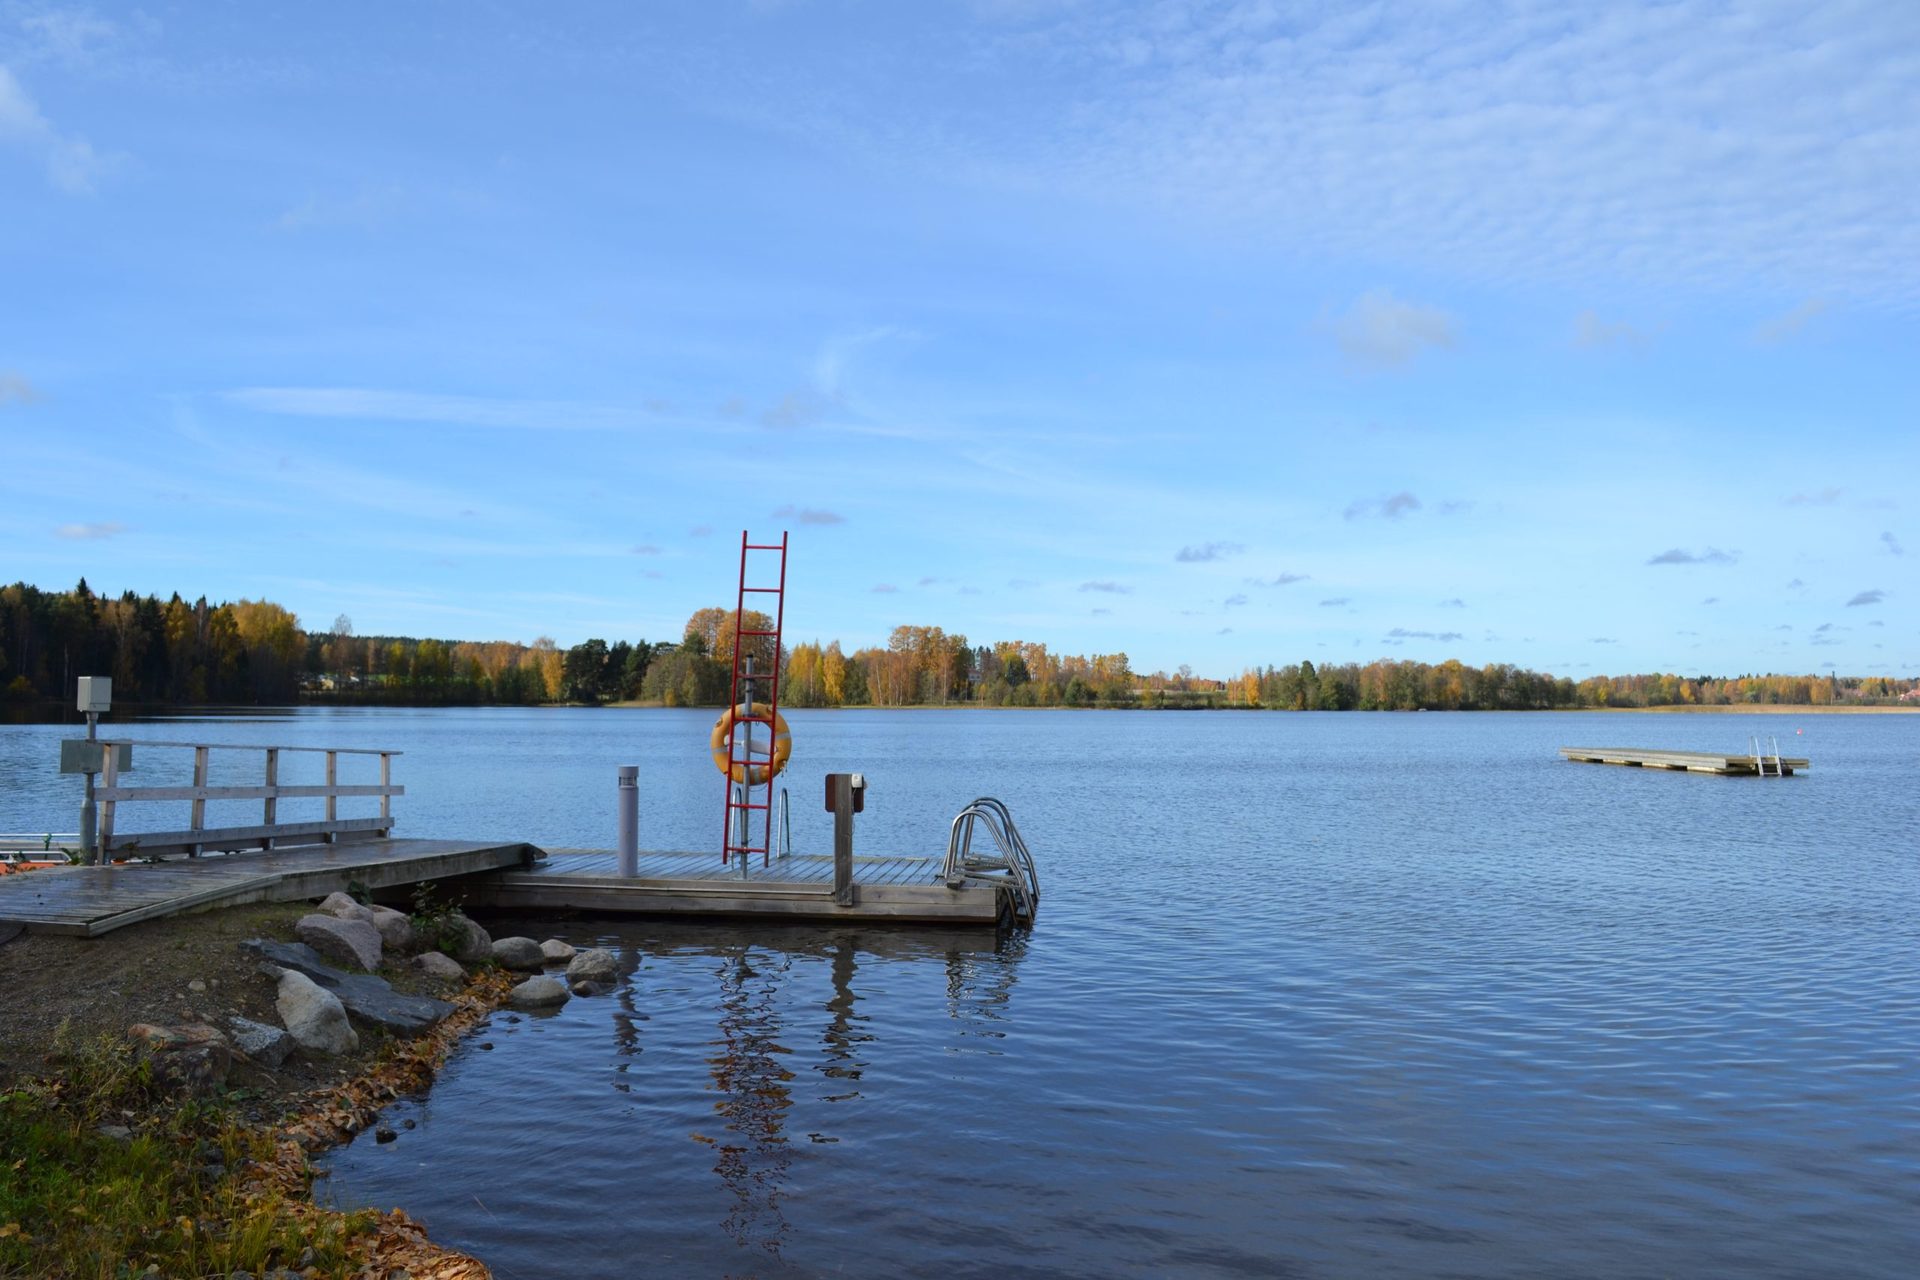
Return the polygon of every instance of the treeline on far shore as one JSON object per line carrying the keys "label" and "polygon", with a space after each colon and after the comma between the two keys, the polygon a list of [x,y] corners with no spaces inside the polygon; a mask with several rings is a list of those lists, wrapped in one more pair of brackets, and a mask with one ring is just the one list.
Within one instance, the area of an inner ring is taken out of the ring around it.
{"label": "treeline on far shore", "polygon": [[[734,615],[719,606],[698,610],[675,639],[661,642],[592,639],[564,650],[544,636],[529,644],[359,635],[344,615],[325,630],[306,630],[289,610],[270,602],[96,595],[82,582],[70,592],[46,592],[22,583],[0,588],[0,699],[21,703],[67,701],[80,674],[112,675],[116,703],[154,705],[289,705],[297,702],[379,705],[526,705],[643,701],[672,706],[719,706],[727,702],[733,668]],[[880,645],[845,652],[838,641],[793,643],[778,654],[782,705],[803,707],[955,705],[1172,709],[1405,710],[1500,710],[1752,705],[1870,706],[1920,703],[1920,680],[1772,674],[1690,678],[1669,674],[1597,676],[1577,681],[1503,664],[1397,661],[1252,667],[1229,679],[1133,670],[1127,654],[1057,655],[1040,643],[1012,640],[977,645],[935,626],[900,626]],[[747,652],[762,679],[777,662],[769,639],[759,638]],[[746,630],[770,629],[771,620],[749,610]]]}

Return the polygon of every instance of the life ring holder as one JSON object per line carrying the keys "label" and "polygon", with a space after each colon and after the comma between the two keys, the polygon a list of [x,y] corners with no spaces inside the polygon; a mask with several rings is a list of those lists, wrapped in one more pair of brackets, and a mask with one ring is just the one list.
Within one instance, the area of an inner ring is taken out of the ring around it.
{"label": "life ring holder", "polygon": [[746,715],[767,716],[771,708],[763,702],[727,707],[716,722],[710,735],[710,752],[717,769],[730,777],[732,782],[756,786],[769,782],[788,762],[792,749],[791,733],[783,716],[777,710],[771,711],[774,740],[770,765],[731,762],[731,734],[736,722]]}

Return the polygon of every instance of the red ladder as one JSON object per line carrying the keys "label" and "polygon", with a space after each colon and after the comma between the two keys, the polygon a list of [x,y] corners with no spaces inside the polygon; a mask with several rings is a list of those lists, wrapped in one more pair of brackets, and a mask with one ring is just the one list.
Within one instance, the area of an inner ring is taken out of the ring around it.
{"label": "red ladder", "polygon": [[[751,544],[743,530],[738,594],[735,613],[729,707],[736,713],[728,742],[723,841],[723,864],[730,863],[733,855],[762,854],[764,867],[770,860],[774,775],[771,764],[775,746],[775,720],[778,710],[788,535],[783,531],[780,544]],[[748,557],[750,552],[778,553],[777,586],[748,586]],[[772,630],[746,627],[746,595],[772,596]],[[770,637],[773,660],[771,672],[750,671],[749,641]],[[754,813],[762,814],[761,843],[751,843],[751,826]],[[765,706],[765,713],[755,714],[755,702]],[[746,780],[741,785],[732,781],[736,775]],[[764,789],[764,801],[754,798]]]}

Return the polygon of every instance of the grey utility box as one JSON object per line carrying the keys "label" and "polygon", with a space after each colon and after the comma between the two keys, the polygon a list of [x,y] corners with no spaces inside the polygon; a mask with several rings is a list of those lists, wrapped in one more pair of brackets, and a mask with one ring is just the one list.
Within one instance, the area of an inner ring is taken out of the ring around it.
{"label": "grey utility box", "polygon": [[77,709],[84,713],[105,713],[110,710],[112,687],[111,677],[95,676],[83,676],[78,678]]}

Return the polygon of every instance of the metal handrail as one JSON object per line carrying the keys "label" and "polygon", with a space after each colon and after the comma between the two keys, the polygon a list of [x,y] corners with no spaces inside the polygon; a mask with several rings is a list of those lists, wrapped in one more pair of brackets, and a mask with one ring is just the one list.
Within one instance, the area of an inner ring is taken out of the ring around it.
{"label": "metal handrail", "polygon": [[[979,797],[960,811],[951,824],[947,853],[941,875],[948,885],[956,888],[966,880],[986,881],[1011,887],[1020,920],[1032,921],[1041,894],[1036,865],[1005,803],[991,797]],[[973,853],[974,827],[983,822],[998,851],[998,857]]]}

